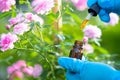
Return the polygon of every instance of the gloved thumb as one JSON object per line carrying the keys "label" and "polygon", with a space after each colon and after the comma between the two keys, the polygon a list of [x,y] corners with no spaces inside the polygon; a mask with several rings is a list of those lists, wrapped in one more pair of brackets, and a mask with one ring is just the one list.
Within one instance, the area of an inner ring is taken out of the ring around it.
{"label": "gloved thumb", "polygon": [[69,71],[79,73],[82,69],[85,61],[82,61],[78,59],[65,57],[60,57],[58,60],[59,65],[63,67]]}

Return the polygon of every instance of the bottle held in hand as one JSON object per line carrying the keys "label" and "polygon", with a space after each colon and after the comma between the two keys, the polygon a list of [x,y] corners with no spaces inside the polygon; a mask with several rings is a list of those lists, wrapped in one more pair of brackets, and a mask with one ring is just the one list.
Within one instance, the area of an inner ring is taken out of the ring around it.
{"label": "bottle held in hand", "polygon": [[76,58],[82,60],[83,53],[83,49],[84,43],[83,41],[76,40],[74,43],[72,50],[70,52],[69,57],[74,58]]}

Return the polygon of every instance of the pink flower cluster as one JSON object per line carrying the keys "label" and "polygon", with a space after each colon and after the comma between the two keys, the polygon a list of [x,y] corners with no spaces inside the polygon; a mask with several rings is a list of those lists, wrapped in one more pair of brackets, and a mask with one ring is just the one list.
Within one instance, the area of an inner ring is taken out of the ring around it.
{"label": "pink flower cluster", "polygon": [[7,34],[2,34],[1,36],[0,43],[0,47],[1,51],[5,51],[9,49],[13,49],[14,48],[14,44],[18,39],[18,38],[15,34],[9,33]]}
{"label": "pink flower cluster", "polygon": [[38,14],[47,14],[54,6],[54,0],[33,0],[32,5],[34,9],[34,11]]}
{"label": "pink flower cluster", "polygon": [[96,26],[91,25],[87,25],[83,30],[84,34],[84,37],[83,42],[85,43],[84,48],[85,52],[88,53],[93,53],[94,49],[93,48],[89,43],[88,45],[88,39],[91,39],[96,40],[100,38],[102,34],[101,30]]}
{"label": "pink flower cluster", "polygon": [[34,67],[30,66],[27,66],[26,62],[24,60],[20,60],[18,61],[12,65],[7,68],[7,71],[9,75],[10,75],[9,80],[14,80],[16,78],[20,78],[18,79],[23,80],[24,76],[25,73],[27,76],[33,76],[35,78],[39,77],[42,72],[42,67],[38,64],[37,63]]}
{"label": "pink flower cluster", "polygon": [[22,13],[18,14],[15,18],[11,18],[9,21],[10,24],[6,25],[6,26],[7,29],[11,29],[13,26],[13,32],[11,33],[6,34],[2,34],[0,38],[0,49],[3,51],[5,51],[9,49],[13,49],[14,48],[14,44],[18,39],[17,35],[22,35],[26,32],[30,30],[30,28],[29,24],[32,22],[39,22],[41,26],[44,22],[43,19],[40,17],[31,13],[21,14]]}
{"label": "pink flower cluster", "polygon": [[91,25],[87,25],[83,30],[85,37],[91,38],[92,39],[96,39],[101,37],[102,33],[100,29],[96,26]]}
{"label": "pink flower cluster", "polygon": [[15,0],[0,0],[0,12],[5,12],[11,10],[11,6],[14,5],[15,5],[16,1],[15,3]]}
{"label": "pink flower cluster", "polygon": [[77,9],[82,11],[86,9],[87,7],[87,0],[71,0]]}
{"label": "pink flower cluster", "polygon": [[21,35],[25,33],[23,32],[25,32],[29,31],[30,27],[28,25],[25,21],[24,15],[20,13],[14,18],[11,18],[9,21],[10,24],[6,26],[7,29],[11,29],[9,28],[13,27],[13,33]]}
{"label": "pink flower cluster", "polygon": [[42,18],[38,16],[31,13],[21,14],[22,13],[18,14],[15,18],[11,18],[9,21],[10,24],[5,26],[7,27],[5,28],[9,29],[13,26],[14,26],[13,31],[13,33],[20,35],[22,35],[26,32],[30,30],[30,28],[28,24],[33,21],[34,22],[38,22],[42,25],[44,23]]}

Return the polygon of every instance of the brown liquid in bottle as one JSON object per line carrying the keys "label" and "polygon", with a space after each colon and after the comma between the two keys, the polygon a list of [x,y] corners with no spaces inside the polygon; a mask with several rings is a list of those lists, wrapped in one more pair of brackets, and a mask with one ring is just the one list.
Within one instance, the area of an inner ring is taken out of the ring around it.
{"label": "brown liquid in bottle", "polygon": [[76,40],[72,49],[70,52],[69,57],[76,58],[81,60],[82,59],[83,51],[83,43],[84,45],[83,41],[80,41]]}
{"label": "brown liquid in bottle", "polygon": [[89,20],[85,19],[82,23],[82,25],[80,27],[81,30],[85,27]]}

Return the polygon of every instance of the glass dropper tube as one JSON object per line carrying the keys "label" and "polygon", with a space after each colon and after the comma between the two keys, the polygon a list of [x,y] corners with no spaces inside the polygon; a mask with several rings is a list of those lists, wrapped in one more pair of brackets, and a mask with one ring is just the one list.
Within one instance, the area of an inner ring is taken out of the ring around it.
{"label": "glass dropper tube", "polygon": [[81,31],[84,27],[85,28],[86,25],[93,15],[92,13],[89,13],[85,19],[82,23],[80,27]]}

